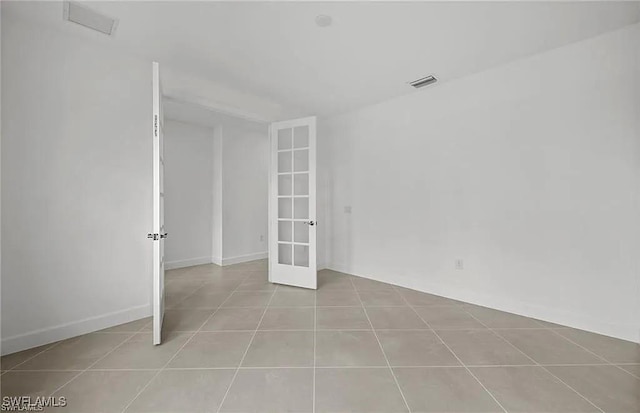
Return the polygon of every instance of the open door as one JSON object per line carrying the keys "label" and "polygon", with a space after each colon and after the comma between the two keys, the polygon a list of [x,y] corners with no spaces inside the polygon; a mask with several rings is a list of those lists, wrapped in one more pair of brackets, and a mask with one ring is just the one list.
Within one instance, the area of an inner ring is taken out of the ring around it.
{"label": "open door", "polygon": [[163,188],[164,174],[163,128],[164,124],[162,105],[162,91],[160,82],[159,65],[155,61],[152,65],[153,93],[153,101],[152,128],[153,132],[152,143],[153,159],[152,163],[153,171],[153,233],[147,236],[153,240],[153,342],[155,346],[161,343],[163,318],[164,314],[164,241],[167,235],[164,226],[164,192]]}
{"label": "open door", "polygon": [[269,282],[313,289],[317,289],[316,241],[316,117],[299,119],[273,123],[270,127],[270,142],[271,160],[270,164],[269,241]]}

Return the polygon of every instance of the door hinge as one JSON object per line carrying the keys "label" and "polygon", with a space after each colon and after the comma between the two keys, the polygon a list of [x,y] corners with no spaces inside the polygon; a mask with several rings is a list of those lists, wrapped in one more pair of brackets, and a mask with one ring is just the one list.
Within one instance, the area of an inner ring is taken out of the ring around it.
{"label": "door hinge", "polygon": [[157,233],[149,233],[148,235],[147,233],[147,238],[155,241],[160,239],[160,235]]}

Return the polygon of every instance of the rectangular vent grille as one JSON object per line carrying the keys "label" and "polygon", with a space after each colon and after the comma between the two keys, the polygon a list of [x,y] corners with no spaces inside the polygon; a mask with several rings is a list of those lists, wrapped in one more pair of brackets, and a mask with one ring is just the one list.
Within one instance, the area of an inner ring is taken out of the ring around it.
{"label": "rectangular vent grille", "polygon": [[409,84],[415,88],[420,88],[436,82],[438,80],[432,75],[410,82]]}
{"label": "rectangular vent grille", "polygon": [[64,19],[105,34],[112,36],[117,25],[117,20],[99,13],[76,2],[64,1]]}

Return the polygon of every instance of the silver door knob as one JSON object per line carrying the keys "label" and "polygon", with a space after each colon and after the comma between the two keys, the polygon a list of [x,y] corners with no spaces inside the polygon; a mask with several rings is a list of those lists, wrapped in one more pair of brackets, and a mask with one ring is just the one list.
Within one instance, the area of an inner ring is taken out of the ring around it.
{"label": "silver door knob", "polygon": [[168,233],[163,233],[165,234],[161,234],[160,237],[162,239],[164,239],[168,237]]}
{"label": "silver door knob", "polygon": [[309,222],[306,222],[304,223],[310,226],[312,226],[316,225],[316,222],[312,221],[307,221]]}

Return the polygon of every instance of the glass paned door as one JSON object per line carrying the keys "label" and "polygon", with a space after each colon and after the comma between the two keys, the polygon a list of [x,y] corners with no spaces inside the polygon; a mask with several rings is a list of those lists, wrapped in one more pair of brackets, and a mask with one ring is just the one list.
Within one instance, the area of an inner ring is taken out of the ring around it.
{"label": "glass paned door", "polygon": [[271,146],[270,213],[270,245],[269,276],[270,282],[315,289],[317,285],[316,266],[316,169],[316,117],[273,123],[270,129]]}

